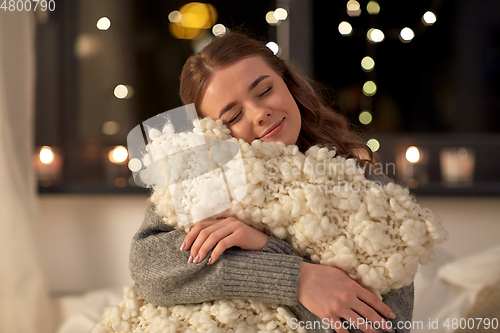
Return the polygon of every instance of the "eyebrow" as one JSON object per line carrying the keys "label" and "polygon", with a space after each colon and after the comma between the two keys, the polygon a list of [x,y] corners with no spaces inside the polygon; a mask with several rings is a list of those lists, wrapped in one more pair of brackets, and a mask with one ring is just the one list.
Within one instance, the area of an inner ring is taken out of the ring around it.
{"label": "eyebrow", "polygon": [[[257,79],[253,81],[249,87],[249,92],[253,90],[260,82],[269,77],[271,76],[267,75],[262,75],[257,78]],[[232,102],[231,102],[222,109],[219,114],[219,118],[221,118],[224,113],[232,109],[237,103],[234,101]]]}

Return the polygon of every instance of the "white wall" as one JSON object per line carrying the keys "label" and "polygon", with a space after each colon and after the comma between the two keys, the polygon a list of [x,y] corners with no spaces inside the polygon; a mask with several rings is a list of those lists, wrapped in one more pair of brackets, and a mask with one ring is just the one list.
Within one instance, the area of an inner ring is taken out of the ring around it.
{"label": "white wall", "polygon": [[41,220],[40,241],[42,248],[42,257],[48,277],[49,287],[52,293],[80,292],[93,289],[121,286],[132,283],[128,270],[128,260],[130,244],[133,236],[143,221],[148,197],[144,195],[97,195],[93,196],[83,195],[44,195],[39,197],[39,208]]}
{"label": "white wall", "polygon": [[[40,241],[42,248],[42,257],[48,277],[49,286],[52,293],[80,292],[88,290],[109,287],[119,287],[132,283],[128,271],[128,258],[130,243],[133,235],[142,222],[147,203],[147,196],[143,195],[132,196],[120,195],[95,196],[79,195],[44,195],[39,197],[41,222]],[[442,247],[453,254],[458,256],[477,252],[500,243],[500,197],[469,198],[463,197],[422,197],[417,200],[422,206],[430,208],[444,220],[445,227],[449,232],[450,239]]]}

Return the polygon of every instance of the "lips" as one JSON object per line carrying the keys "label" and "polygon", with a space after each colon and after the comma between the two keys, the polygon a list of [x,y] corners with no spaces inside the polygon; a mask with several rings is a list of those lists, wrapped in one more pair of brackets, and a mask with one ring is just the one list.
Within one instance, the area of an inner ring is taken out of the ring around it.
{"label": "lips", "polygon": [[264,137],[265,136],[271,132],[277,127],[284,121],[284,117],[282,120],[276,123],[267,129],[264,133],[260,138]]}

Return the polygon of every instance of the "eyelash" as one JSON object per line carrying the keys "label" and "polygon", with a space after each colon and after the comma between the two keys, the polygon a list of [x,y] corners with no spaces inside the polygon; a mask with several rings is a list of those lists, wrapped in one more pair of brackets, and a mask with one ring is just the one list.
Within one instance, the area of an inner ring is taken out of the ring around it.
{"label": "eyelash", "polygon": [[[240,110],[240,111],[235,117],[231,118],[228,122],[228,124],[232,124],[242,113],[243,110]],[[260,97],[261,97],[265,95],[272,90],[273,87],[272,86],[270,87],[261,94],[257,96]]]}

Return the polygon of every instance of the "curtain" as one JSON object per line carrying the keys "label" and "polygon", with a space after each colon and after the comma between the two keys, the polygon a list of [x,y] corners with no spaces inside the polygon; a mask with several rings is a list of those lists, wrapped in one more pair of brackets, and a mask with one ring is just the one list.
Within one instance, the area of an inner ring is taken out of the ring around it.
{"label": "curtain", "polygon": [[0,333],[47,333],[55,331],[54,318],[35,237],[37,227],[37,200],[34,174],[31,161],[34,143],[34,98],[35,76],[35,45],[34,40],[35,24],[33,12],[0,10]]}

